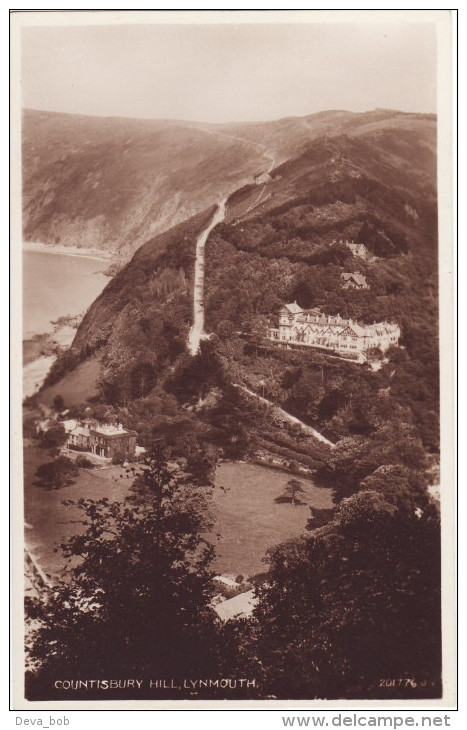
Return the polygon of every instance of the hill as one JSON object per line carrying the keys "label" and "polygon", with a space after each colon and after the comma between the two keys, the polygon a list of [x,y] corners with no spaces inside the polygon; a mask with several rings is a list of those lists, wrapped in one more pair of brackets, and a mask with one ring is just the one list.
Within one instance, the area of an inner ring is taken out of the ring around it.
{"label": "hill", "polygon": [[207,126],[173,122],[91,117],[25,110],[23,117],[23,239],[30,241],[105,249],[117,253],[126,260],[148,239],[214,204],[222,193],[234,189],[249,179],[265,162],[261,149]]}
{"label": "hill", "polygon": [[[206,247],[206,329],[217,334],[226,358],[237,363],[237,372],[250,387],[261,388],[295,415],[316,425],[334,441],[356,433],[370,433],[378,424],[390,419],[388,405],[391,401],[397,418],[415,425],[428,448],[437,449],[438,405],[437,212],[436,160],[436,126],[432,117],[377,113],[353,124],[357,134],[343,133],[340,122],[337,132],[313,139],[302,152],[271,170],[269,180],[259,185],[247,185],[229,198],[227,218],[212,234]],[[368,323],[386,320],[400,324],[404,349],[393,352],[389,364],[373,374],[345,363],[326,361],[316,353],[246,352],[235,333],[241,331],[256,341],[269,322],[275,325],[281,304],[296,301],[303,307],[320,307],[325,313]],[[365,276],[370,289],[360,291],[342,288],[341,273],[358,271]],[[345,240],[363,243],[368,251],[367,259],[356,258],[345,244]],[[392,398],[384,403],[388,391]]]}
{"label": "hill", "polygon": [[45,384],[54,383],[81,362],[98,355],[101,363],[101,384],[110,400],[118,402],[148,394],[156,382],[156,374],[164,371],[185,348],[191,317],[196,238],[212,218],[213,207],[149,241],[136,252],[131,260],[110,282],[85,315],[70,349],[55,364]]}
{"label": "hill", "polygon": [[251,180],[255,174],[298,155],[314,140],[337,134],[363,135],[402,130],[420,135],[422,123],[425,127],[425,141],[435,127],[434,117],[380,110],[363,114],[339,111],[325,112],[301,118],[294,117],[266,123],[214,125],[178,121],[91,117],[30,110],[24,110],[22,136],[23,192],[23,235],[25,240],[54,244],[101,248],[117,253],[125,260],[147,240],[214,204],[222,194],[232,192]]}
{"label": "hill", "polygon": [[[334,441],[356,434],[370,434],[387,420],[406,423],[431,451],[437,448],[438,403],[436,121],[433,117],[380,110],[363,115],[335,112],[259,125],[227,126],[228,134],[245,135],[252,143],[265,145],[273,156],[291,156],[271,168],[268,175],[240,187],[228,198],[226,219],[213,230],[206,245],[205,302],[207,331],[213,333],[209,356],[192,367],[185,345],[192,314],[191,290],[196,237],[213,213],[210,209],[146,243],[107,287],[85,317],[69,353],[58,362],[48,382],[57,381],[64,372],[98,351],[101,364],[100,387],[104,398],[118,405],[156,390],[175,394],[181,406],[204,394],[209,387],[223,387],[234,378],[257,390],[262,386],[268,396],[319,429]],[[303,354],[266,351],[261,340],[268,322],[274,322],[282,303],[296,299],[302,307],[319,306],[326,312],[367,322],[389,319],[401,325],[403,349],[390,354],[390,361],[377,373],[349,363],[325,360],[315,352]],[[359,271],[366,276],[371,289],[362,291],[341,289],[342,271]],[[366,244],[368,259],[357,259],[342,242],[348,239]],[[264,172],[264,159],[257,172]]]}
{"label": "hill", "polygon": [[[245,141],[259,166],[215,210],[213,204],[152,238],[139,248],[90,307],[68,352],[57,360],[41,398],[71,418],[118,423],[138,433],[138,443],[167,461],[186,497],[171,491],[165,466],[144,470],[145,485],[135,486],[120,536],[135,523],[135,509],[155,499],[155,522],[173,543],[173,523],[190,542],[190,513],[198,503],[198,488],[212,486],[217,552],[231,537],[233,561],[215,569],[249,573],[235,578],[235,593],[254,587],[258,602],[250,619],[216,627],[211,676],[256,676],[261,697],[382,698],[377,676],[392,677],[404,666],[411,697],[432,698],[442,695],[439,508],[428,487],[436,479],[439,415],[437,249],[436,122],[432,117],[378,110],[360,116],[340,111],[260,125],[224,126],[224,133]],[[367,323],[383,320],[398,322],[401,332],[400,346],[374,351],[370,362],[357,363],[328,350],[273,343],[264,336],[285,303],[295,301],[303,308],[318,307],[325,313]],[[104,511],[90,528],[98,550],[102,549],[102,526],[113,525],[119,506],[101,499]],[[200,347],[188,348],[188,330],[201,309],[207,336],[201,337]],[[345,272],[361,272],[370,288],[344,288]],[[147,528],[128,549],[129,566],[146,541]],[[135,630],[136,667],[147,633]],[[72,538],[67,554],[82,554],[82,538]],[[121,635],[121,599],[110,643]],[[268,546],[294,533],[292,523],[306,532],[274,547]],[[35,434],[35,417],[31,410],[24,431]],[[238,461],[261,463],[261,481],[248,479],[259,467]],[[352,240],[365,245],[362,257],[347,244]],[[310,478],[323,499],[309,498]],[[389,689],[391,698],[404,697],[404,687]],[[206,621],[202,627],[203,647],[209,637]],[[83,580],[95,587],[92,568]],[[377,641],[384,649],[370,662]],[[93,493],[88,514],[99,508]],[[146,570],[135,567],[138,585]],[[233,481],[222,478],[228,465]],[[108,574],[107,586],[121,577]],[[181,561],[169,559],[176,573]],[[161,504],[169,510],[161,523]],[[178,503],[190,509],[176,514]],[[379,676],[382,654],[386,669]]]}

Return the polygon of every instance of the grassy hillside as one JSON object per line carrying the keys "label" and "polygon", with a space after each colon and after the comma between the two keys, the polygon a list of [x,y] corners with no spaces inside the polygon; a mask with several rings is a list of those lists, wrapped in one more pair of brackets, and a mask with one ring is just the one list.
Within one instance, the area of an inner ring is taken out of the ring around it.
{"label": "grassy hillside", "polygon": [[384,131],[409,132],[413,131],[419,136],[422,124],[426,131],[427,141],[430,146],[436,143],[436,116],[431,114],[410,114],[388,109],[376,109],[376,110],[360,113],[337,110],[324,111],[303,117],[290,117],[264,123],[235,124],[225,125],[222,128],[232,134],[266,146],[274,152],[276,164],[299,155],[310,142],[316,139],[341,135],[348,135],[355,138],[361,135],[373,134],[377,135]]}
{"label": "grassy hillside", "polygon": [[223,192],[228,192],[252,177],[265,162],[260,150],[247,142],[219,133],[207,126],[197,126],[175,122],[90,117],[26,110],[23,117],[23,235],[26,240],[55,244],[102,248],[118,252],[126,258],[148,239],[214,204]]}

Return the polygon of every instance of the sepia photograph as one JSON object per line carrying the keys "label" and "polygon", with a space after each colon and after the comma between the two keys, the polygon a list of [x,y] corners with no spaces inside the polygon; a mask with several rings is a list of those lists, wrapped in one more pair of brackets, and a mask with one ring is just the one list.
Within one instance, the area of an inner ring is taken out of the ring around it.
{"label": "sepia photograph", "polygon": [[454,700],[454,491],[451,437],[452,282],[450,208],[450,11],[308,11],[33,11],[12,13],[13,197],[17,191],[11,248],[18,312],[13,337],[20,356],[13,370],[15,411],[14,528],[17,611],[14,655],[17,705],[85,707],[88,702],[141,702],[141,708],[176,703],[249,703],[358,701],[440,703]]}

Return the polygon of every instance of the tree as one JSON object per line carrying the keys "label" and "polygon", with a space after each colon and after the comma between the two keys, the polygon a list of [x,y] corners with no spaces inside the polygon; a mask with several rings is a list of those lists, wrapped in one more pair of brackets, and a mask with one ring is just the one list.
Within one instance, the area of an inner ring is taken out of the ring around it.
{"label": "tree", "polygon": [[255,315],[250,320],[248,324],[248,330],[251,342],[255,351],[255,356],[258,356],[258,347],[264,343],[267,334],[269,322],[266,316],[262,315]]}
{"label": "tree", "polygon": [[236,329],[235,325],[232,321],[227,319],[228,320],[223,320],[219,322],[216,329],[217,335],[223,340],[229,340],[235,335]]}
{"label": "tree", "polygon": [[184,475],[169,467],[159,455],[153,453],[138,472],[131,495],[122,503],[101,500],[81,499],[73,506],[80,511],[83,530],[62,543],[61,550],[68,563],[64,578],[57,581],[45,599],[28,599],[27,616],[34,622],[29,645],[29,658],[38,668],[28,675],[29,697],[37,697],[51,685],[51,677],[69,676],[78,677],[114,677],[212,676],[211,655],[213,624],[208,606],[211,589],[210,563],[213,557],[213,548],[201,535],[209,528],[209,513],[206,502],[206,489],[189,486]]}
{"label": "tree", "polygon": [[54,397],[53,402],[53,406],[55,411],[59,412],[63,410],[65,405],[65,403],[63,397],[59,394],[58,394]]}
{"label": "tree", "polygon": [[74,483],[74,479],[79,473],[78,468],[72,460],[64,456],[60,456],[53,461],[41,464],[36,471],[36,476],[39,478],[35,485],[47,489],[58,489],[70,486]]}
{"label": "tree", "polygon": [[219,450],[211,444],[206,443],[201,445],[197,444],[195,448],[191,449],[187,456],[188,479],[198,486],[213,486],[218,458]]}
{"label": "tree", "polygon": [[414,428],[404,423],[397,425],[389,423],[381,427],[367,438],[361,435],[341,439],[329,455],[324,466],[319,469],[319,477],[322,482],[334,488],[335,501],[338,502],[360,490],[362,481],[382,466],[386,467],[399,465],[421,475],[426,467],[426,456],[420,440],[416,438]]}
{"label": "tree", "polygon": [[232,459],[241,459],[254,448],[256,441],[255,436],[256,430],[266,427],[269,410],[269,407],[232,385],[228,385],[223,388],[221,397],[216,406],[211,409],[208,415],[209,422],[213,428],[210,437],[213,442],[222,449],[225,456]]}
{"label": "tree", "polygon": [[167,390],[175,395],[180,402],[184,402],[195,397],[202,400],[212,388],[221,387],[226,383],[226,375],[224,365],[212,342],[208,341],[201,341],[199,353],[194,357],[185,356],[179,360],[167,384]]}
{"label": "tree", "polygon": [[[432,502],[416,512],[402,501],[389,499],[375,491],[365,491],[346,499],[337,507],[332,520],[306,537],[291,540],[269,552],[270,568],[266,580],[257,590],[259,602],[244,638],[247,642],[250,668],[254,667],[265,694],[278,698],[299,699],[307,698],[346,699],[356,698],[439,697],[441,692],[440,676],[441,644],[440,607],[440,527],[438,510]],[[415,684],[380,688],[378,679],[397,675],[413,680]]]}
{"label": "tree", "polygon": [[375,361],[379,361],[383,360],[384,356],[384,354],[380,346],[375,346],[377,347],[368,348],[366,352],[366,355],[369,360]]}
{"label": "tree", "polygon": [[45,431],[40,434],[39,440],[39,444],[41,447],[49,450],[51,454],[55,454],[59,452],[60,448],[66,443],[68,437],[63,424],[59,422],[55,422]]}
{"label": "tree", "polygon": [[323,380],[321,371],[313,368],[306,368],[300,377],[288,392],[285,407],[300,418],[306,420],[311,420],[315,414],[316,406],[323,394]]}
{"label": "tree", "polygon": [[133,399],[143,398],[149,394],[155,385],[156,380],[156,376],[154,368],[150,363],[140,362],[132,369],[130,376],[131,386],[131,395]]}
{"label": "tree", "polygon": [[276,503],[280,503],[289,502],[295,505],[302,505],[306,503],[301,499],[300,500],[300,495],[306,494],[302,484],[299,480],[295,479],[290,479],[286,484],[283,494],[277,497],[275,500]]}
{"label": "tree", "polygon": [[76,466],[87,469],[93,469],[94,467],[94,463],[88,458],[82,454],[78,455],[75,461]]}

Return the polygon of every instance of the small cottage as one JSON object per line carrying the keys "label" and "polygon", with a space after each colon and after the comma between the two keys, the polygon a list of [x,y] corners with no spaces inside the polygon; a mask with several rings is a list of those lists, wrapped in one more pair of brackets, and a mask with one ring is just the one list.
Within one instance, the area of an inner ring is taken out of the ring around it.
{"label": "small cottage", "polygon": [[341,273],[342,287],[344,289],[356,289],[358,290],[369,289],[369,286],[366,280],[366,277],[357,272],[352,273]]}

